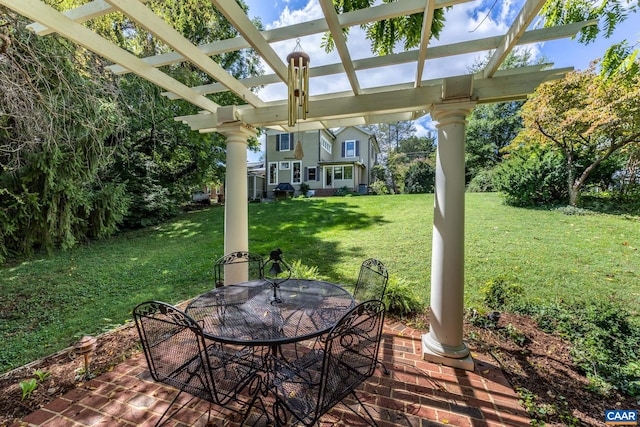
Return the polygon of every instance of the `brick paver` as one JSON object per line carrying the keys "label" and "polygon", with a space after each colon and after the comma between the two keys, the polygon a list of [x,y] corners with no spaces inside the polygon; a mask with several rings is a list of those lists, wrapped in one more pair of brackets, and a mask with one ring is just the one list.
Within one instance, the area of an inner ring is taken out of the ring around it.
{"label": "brick paver", "polygon": [[[530,422],[515,393],[496,363],[485,355],[472,353],[477,368],[472,372],[460,370],[424,361],[421,357],[421,337],[424,333],[397,322],[386,322],[380,357],[391,374],[385,376],[380,368],[359,390],[359,395],[381,427],[416,426],[465,426],[510,427],[529,426]],[[15,423],[10,427],[76,427],[93,426],[138,427],[153,426],[177,391],[152,381],[146,370],[146,362],[142,354],[137,354],[103,375],[68,393]],[[169,426],[205,426],[210,415],[209,425],[234,427],[239,425],[237,417],[229,410],[195,399],[164,425]],[[357,426],[365,424],[343,405],[339,405],[323,417],[320,426]]]}

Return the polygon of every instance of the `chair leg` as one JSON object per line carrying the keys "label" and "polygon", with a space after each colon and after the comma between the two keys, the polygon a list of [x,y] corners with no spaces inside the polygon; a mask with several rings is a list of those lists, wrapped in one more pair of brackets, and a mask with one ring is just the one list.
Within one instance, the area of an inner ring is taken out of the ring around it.
{"label": "chair leg", "polygon": [[351,391],[351,395],[355,398],[360,405],[368,417],[365,417],[357,411],[350,406],[343,403],[349,409],[360,418],[368,424],[374,427],[378,427],[377,423],[367,408],[354,391]]}
{"label": "chair leg", "polygon": [[163,425],[168,421],[187,405],[195,398],[193,396],[186,402],[178,408],[169,416],[167,416],[173,406],[183,391],[179,390],[178,392],[169,404],[167,408],[163,413],[154,426],[155,427],[159,427]]}
{"label": "chair leg", "polygon": [[376,363],[380,365],[385,375],[389,375],[389,371],[388,370],[384,364],[384,363],[378,360]]}

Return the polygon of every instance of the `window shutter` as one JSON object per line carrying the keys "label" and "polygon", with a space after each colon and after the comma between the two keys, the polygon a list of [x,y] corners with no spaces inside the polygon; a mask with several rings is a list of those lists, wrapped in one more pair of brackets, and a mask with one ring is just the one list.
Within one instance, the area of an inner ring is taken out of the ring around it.
{"label": "window shutter", "polygon": [[316,167],[316,181],[320,181],[321,180],[320,175],[320,167]]}
{"label": "window shutter", "polygon": [[280,134],[279,134],[277,135],[276,136],[276,151],[280,151]]}
{"label": "window shutter", "polygon": [[342,142],[341,145],[341,157],[344,158],[345,156],[345,150],[346,142]]}
{"label": "window shutter", "polygon": [[294,150],[295,145],[294,144],[294,135],[295,134],[291,133],[289,135],[289,150]]}
{"label": "window shutter", "polygon": [[305,167],[304,170],[304,181],[308,181],[308,167]]}
{"label": "window shutter", "polygon": [[360,142],[361,141],[357,140],[355,142],[355,153],[356,157],[359,157],[359,152]]}

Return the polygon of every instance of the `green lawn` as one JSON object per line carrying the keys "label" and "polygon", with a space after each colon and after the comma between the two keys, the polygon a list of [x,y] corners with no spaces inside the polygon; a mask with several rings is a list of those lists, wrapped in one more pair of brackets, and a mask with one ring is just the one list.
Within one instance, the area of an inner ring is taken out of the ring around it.
{"label": "green lawn", "polygon": [[[2,338],[0,353],[0,373],[66,347],[85,334],[96,334],[130,320],[132,307],[143,300],[156,299],[176,303],[199,294],[212,287],[212,262],[223,252],[223,207],[213,206],[205,210],[192,212],[156,228],[122,234],[107,241],[93,242],[70,251],[41,256],[0,267],[0,331]],[[526,299],[545,301],[603,298],[615,295],[637,310],[640,300],[640,218],[603,215],[568,216],[556,211],[522,209],[504,206],[496,194],[468,194],[466,198],[466,304],[478,306],[482,299],[481,288],[490,280],[503,276],[509,282],[524,285]],[[265,254],[279,246],[288,260],[301,259],[304,264],[318,267],[319,273],[336,282],[354,283],[361,260],[370,257],[380,258],[388,267],[392,277],[410,283],[422,299],[429,302],[433,195],[398,195],[392,196],[314,198],[249,205],[250,250]]]}

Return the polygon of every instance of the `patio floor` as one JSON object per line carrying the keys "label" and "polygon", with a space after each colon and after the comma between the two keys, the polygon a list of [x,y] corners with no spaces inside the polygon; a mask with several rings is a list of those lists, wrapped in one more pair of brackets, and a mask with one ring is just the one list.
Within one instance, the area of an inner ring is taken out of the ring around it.
{"label": "patio floor", "polygon": [[[386,321],[381,350],[381,358],[391,374],[385,376],[380,369],[358,390],[358,394],[376,419],[380,427],[405,426],[423,427],[432,426],[495,426],[522,427],[530,425],[530,421],[518,400],[518,396],[510,386],[496,362],[488,356],[471,351],[476,364],[474,372],[455,369],[423,361],[421,357],[421,337],[424,332],[410,328],[400,323]],[[149,377],[144,356],[139,353],[108,372],[96,378],[16,422],[11,427],[44,426],[50,427],[61,426],[79,427],[84,426],[153,426],[175,394],[175,390],[155,382]],[[206,426],[209,403],[195,399],[165,425],[170,426]],[[343,405],[338,405],[322,418],[322,426],[357,426],[365,424]],[[213,426],[238,426],[230,412],[214,406],[211,414]]]}

